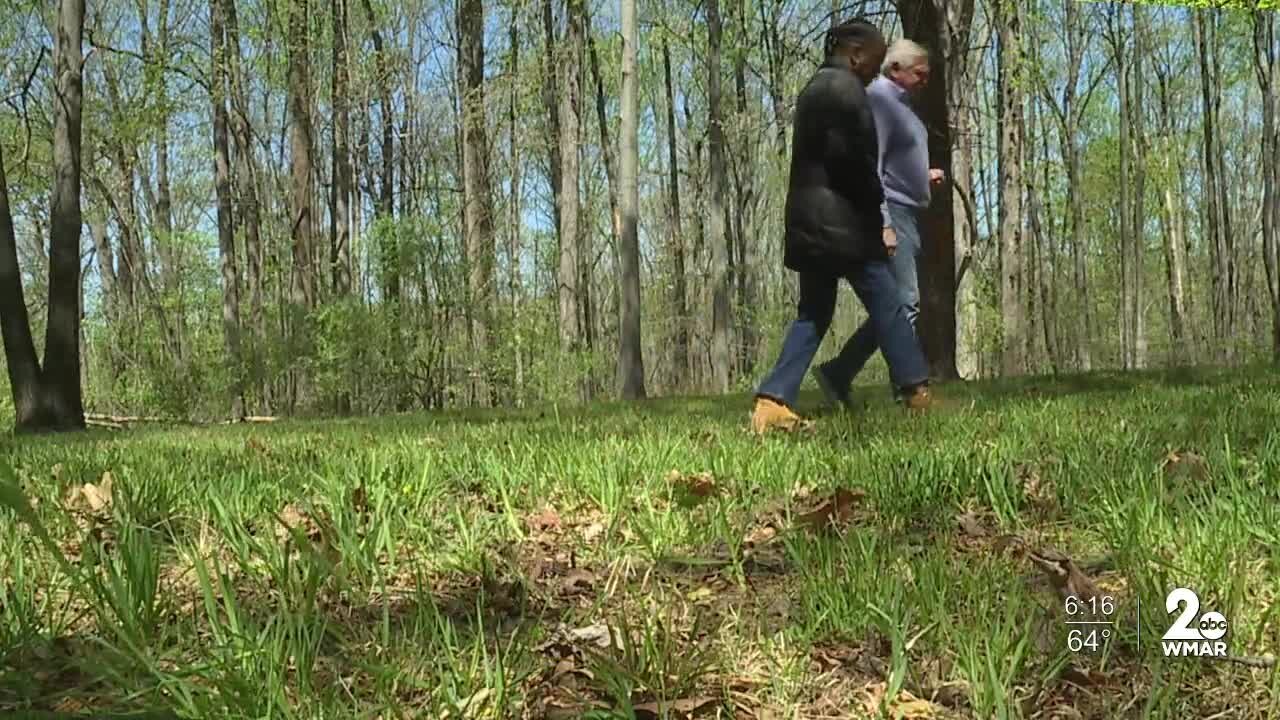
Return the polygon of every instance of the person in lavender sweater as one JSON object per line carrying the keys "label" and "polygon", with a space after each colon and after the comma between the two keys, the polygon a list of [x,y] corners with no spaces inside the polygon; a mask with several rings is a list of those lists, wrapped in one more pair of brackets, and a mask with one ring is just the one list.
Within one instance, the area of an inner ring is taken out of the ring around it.
{"label": "person in lavender sweater", "polygon": [[[886,231],[896,234],[897,250],[890,260],[902,302],[914,332],[919,313],[919,291],[917,261],[922,251],[920,227],[922,214],[931,202],[932,188],[945,181],[943,170],[929,168],[927,129],[911,104],[928,82],[930,68],[928,51],[913,41],[901,38],[891,45],[886,54],[881,73],[869,86],[867,92],[875,123],[879,151],[878,166],[885,197],[881,210]],[[850,390],[853,379],[879,347],[873,322],[868,318],[850,338],[835,358],[812,369],[815,379],[829,401],[848,407],[851,403]]]}

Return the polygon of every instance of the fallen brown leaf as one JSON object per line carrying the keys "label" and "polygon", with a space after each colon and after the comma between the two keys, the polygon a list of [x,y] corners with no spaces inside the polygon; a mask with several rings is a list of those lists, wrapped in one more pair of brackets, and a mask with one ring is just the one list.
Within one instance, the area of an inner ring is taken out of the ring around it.
{"label": "fallen brown leaf", "polygon": [[678,500],[682,500],[687,504],[694,504],[718,494],[719,488],[711,472],[704,472],[693,474],[686,474],[676,470],[671,470],[668,474],[666,479],[676,493]]}
{"label": "fallen brown leaf", "polygon": [[606,624],[600,623],[580,628],[569,630],[568,635],[574,640],[591,644],[601,648],[607,648],[617,643],[617,639]]}
{"label": "fallen brown leaf", "polygon": [[114,480],[112,474],[107,470],[102,476],[97,484],[89,483],[71,488],[65,499],[65,505],[68,509],[77,510],[95,515],[105,514],[111,508],[113,497],[113,486]]}
{"label": "fallen brown leaf", "polygon": [[988,536],[989,532],[983,525],[978,515],[971,511],[962,514],[957,517],[957,523],[963,533],[971,538],[984,538]]}
{"label": "fallen brown leaf", "polygon": [[1207,461],[1203,456],[1191,451],[1170,451],[1162,462],[1161,468],[1167,477],[1188,478],[1197,482],[1207,480],[1209,475],[1209,469]]}
{"label": "fallen brown leaf", "polygon": [[1071,558],[1060,552],[1051,548],[1045,548],[1030,551],[1027,557],[1046,574],[1051,584],[1062,599],[1073,596],[1082,602],[1097,597],[1101,597],[1102,593],[1094,581],[1085,575]]}
{"label": "fallen brown leaf", "polygon": [[656,702],[644,703],[634,706],[636,717],[645,719],[662,717],[664,713],[675,714],[686,717],[694,717],[696,713],[711,710],[718,701],[712,697],[696,697],[692,698],[680,699],[664,703]]}
{"label": "fallen brown leaf", "polygon": [[526,524],[532,532],[544,532],[559,529],[562,524],[561,518],[554,507],[548,505],[539,511],[530,515],[526,519]]}
{"label": "fallen brown leaf", "polygon": [[799,524],[815,529],[837,526],[846,522],[852,517],[854,506],[863,500],[866,495],[865,490],[840,488],[835,491],[831,497],[811,512],[800,514],[797,519]]}

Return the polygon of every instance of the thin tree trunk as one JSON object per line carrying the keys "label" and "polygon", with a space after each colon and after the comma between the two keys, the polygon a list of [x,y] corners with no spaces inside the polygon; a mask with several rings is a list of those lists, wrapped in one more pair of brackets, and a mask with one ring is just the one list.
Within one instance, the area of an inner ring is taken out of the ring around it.
{"label": "thin tree trunk", "polygon": [[234,220],[232,212],[230,154],[228,134],[227,87],[227,61],[224,14],[221,0],[210,0],[211,69],[210,80],[213,126],[214,168],[217,222],[223,291],[222,316],[228,368],[232,381],[231,417],[237,420],[244,417],[244,396],[239,321],[239,283],[234,236]]}
{"label": "thin tree trunk", "polygon": [[562,230],[561,201],[563,163],[560,150],[561,132],[559,112],[561,100],[558,79],[561,69],[556,60],[556,36],[552,4],[552,0],[543,0],[542,9],[542,20],[545,39],[545,47],[543,73],[543,101],[546,107],[548,117],[546,145],[548,149],[549,171],[553,202],[553,216],[558,241],[563,242],[559,235]]}
{"label": "thin tree trunk", "polygon": [[491,357],[489,317],[493,308],[493,265],[494,243],[487,154],[488,148],[484,107],[484,14],[481,0],[462,0],[459,11],[459,63],[462,69],[462,105],[464,214],[468,269],[468,315],[471,345],[473,402],[486,406],[491,402],[488,374]]}
{"label": "thin tree trunk", "polygon": [[1025,371],[1026,315],[1024,297],[1024,268],[1021,232],[1022,218],[1022,169],[1023,121],[1021,88],[1022,60],[1020,13],[1016,0],[998,0],[999,49],[1000,139],[999,145],[1001,269],[1001,313],[1003,332],[1001,364],[1003,374],[1007,376],[1020,374]]}
{"label": "thin tree trunk", "polygon": [[621,217],[620,338],[619,371],[622,398],[632,400],[645,397],[645,377],[642,351],[638,230],[639,195],[638,190],[638,80],[636,76],[636,54],[638,38],[636,18],[636,0],[622,0],[621,17],[623,40],[621,93],[622,97],[620,140],[620,213]]}
{"label": "thin tree trunk", "polygon": [[1280,269],[1277,264],[1280,253],[1280,117],[1280,93],[1278,71],[1280,67],[1280,48],[1277,44],[1275,14],[1256,11],[1253,15],[1254,65],[1263,100],[1263,141],[1262,145],[1263,199],[1262,217],[1263,239],[1263,262],[1268,296],[1272,317],[1272,361],[1280,364]]}
{"label": "thin tree trunk", "polygon": [[234,184],[238,197],[239,210],[237,222],[242,223],[245,231],[244,252],[250,307],[251,364],[253,380],[267,411],[268,384],[265,377],[263,346],[266,340],[266,326],[263,281],[264,246],[261,235],[261,207],[259,199],[260,178],[250,127],[250,109],[241,64],[238,23],[235,0],[220,0],[223,11],[227,48],[228,76],[231,92],[231,129],[235,144],[236,180]]}
{"label": "thin tree trunk", "polygon": [[669,190],[670,232],[668,240],[673,263],[673,284],[671,292],[672,311],[675,319],[675,328],[671,362],[676,387],[683,387],[690,371],[689,356],[689,337],[684,241],[681,231],[681,211],[676,119],[669,44],[664,35],[662,42],[664,84],[666,95],[667,145],[669,176]]}
{"label": "thin tree trunk", "polygon": [[1132,56],[1132,85],[1130,89],[1130,148],[1133,163],[1131,169],[1133,176],[1131,234],[1131,251],[1132,303],[1131,307],[1132,367],[1143,370],[1147,365],[1148,346],[1146,332],[1144,287],[1146,236],[1146,162],[1148,145],[1145,122],[1146,87],[1144,80],[1148,58],[1149,31],[1144,9],[1136,5],[1131,7],[1135,47]]}
{"label": "thin tree trunk", "polygon": [[[562,73],[560,83],[559,137],[561,168],[559,262],[559,332],[561,355],[576,363],[581,347],[580,307],[581,299],[579,285],[581,279],[579,253],[579,176],[578,157],[580,86],[579,65],[583,40],[582,0],[568,0],[567,31],[558,66]],[[579,379],[578,387],[581,399],[586,400],[587,384]]]}
{"label": "thin tree trunk", "polygon": [[311,308],[313,297],[311,268],[312,188],[312,131],[309,102],[311,92],[310,71],[310,45],[308,36],[309,18],[309,0],[289,0],[289,93],[291,174],[292,180],[290,229],[292,245],[293,268],[291,286],[291,302],[298,310]]}
{"label": "thin tree trunk", "polygon": [[350,83],[347,53],[348,13],[347,0],[331,0],[331,11],[333,27],[332,89],[334,110],[334,122],[332,156],[332,195],[331,248],[329,260],[333,293],[342,298],[351,294],[351,206],[354,182],[350,154]]}
{"label": "thin tree trunk", "polygon": [[1228,319],[1231,300],[1227,251],[1222,236],[1219,184],[1215,133],[1216,103],[1210,66],[1213,41],[1206,19],[1209,13],[1195,12],[1192,21],[1199,62],[1201,92],[1204,115],[1203,132],[1203,156],[1206,188],[1208,237],[1211,255],[1213,277],[1212,288],[1213,338],[1220,362],[1229,359],[1229,332]]}
{"label": "thin tree trunk", "polygon": [[520,21],[517,4],[513,4],[510,31],[510,69],[509,140],[511,171],[511,211],[509,234],[509,288],[512,316],[515,397],[514,402],[517,407],[524,407],[524,380],[523,335],[521,324],[522,285],[521,278],[522,177],[521,155],[518,130],[520,74],[519,63],[520,37],[519,33]]}
{"label": "thin tree trunk", "polygon": [[15,410],[15,429],[34,429],[47,423],[48,419],[43,416],[40,368],[33,339],[18,260],[16,242],[3,155],[3,143],[0,143],[0,329],[2,333],[9,383]]}
{"label": "thin tree trunk", "polygon": [[728,240],[725,224],[727,179],[721,89],[721,68],[720,61],[722,34],[719,0],[707,0],[706,8],[709,40],[707,67],[708,76],[707,85],[709,113],[710,191],[709,219],[712,265],[712,334],[711,359],[712,377],[715,391],[726,394],[730,388],[731,349],[730,344],[731,310],[729,297],[730,267]]}

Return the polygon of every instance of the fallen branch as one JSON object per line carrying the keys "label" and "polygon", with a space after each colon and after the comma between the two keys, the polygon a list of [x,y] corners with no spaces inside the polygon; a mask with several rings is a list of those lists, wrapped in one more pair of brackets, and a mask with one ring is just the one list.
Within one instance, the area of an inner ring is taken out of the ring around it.
{"label": "fallen branch", "polygon": [[90,413],[86,413],[85,417],[87,421],[105,422],[123,424],[129,424],[146,422],[157,423],[171,423],[184,422],[172,419],[153,416],[123,416],[104,414]]}
{"label": "fallen branch", "polygon": [[85,421],[87,426],[121,430],[125,429],[125,425],[120,423],[102,419],[92,418],[86,416]]}

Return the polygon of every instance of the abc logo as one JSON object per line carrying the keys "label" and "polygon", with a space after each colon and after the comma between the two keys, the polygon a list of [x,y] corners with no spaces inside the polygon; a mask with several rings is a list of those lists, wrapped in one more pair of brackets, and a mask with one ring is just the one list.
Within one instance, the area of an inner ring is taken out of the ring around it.
{"label": "abc logo", "polygon": [[1201,636],[1207,640],[1216,640],[1224,636],[1226,633],[1228,625],[1227,621],[1223,615],[1215,611],[1211,611],[1202,615],[1197,625]]}

